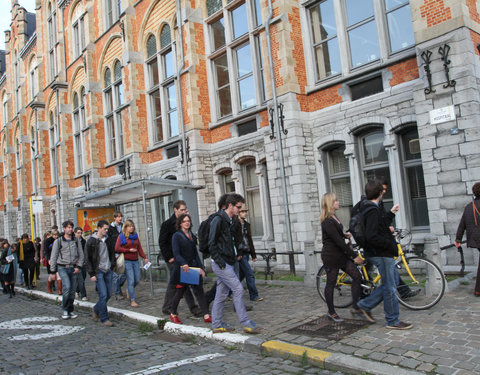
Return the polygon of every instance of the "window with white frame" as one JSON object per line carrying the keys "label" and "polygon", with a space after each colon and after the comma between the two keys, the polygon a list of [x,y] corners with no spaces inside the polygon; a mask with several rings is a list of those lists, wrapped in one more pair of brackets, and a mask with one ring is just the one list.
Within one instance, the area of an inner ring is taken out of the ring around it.
{"label": "window with white frame", "polygon": [[410,203],[409,211],[412,227],[425,227],[429,225],[428,209],[427,204],[425,184],[421,158],[420,147],[418,132],[416,127],[412,127],[400,134],[402,149],[403,173],[405,179],[409,205]]}
{"label": "window with white frame", "polygon": [[72,25],[74,51],[74,56],[76,59],[76,57],[80,56],[85,48],[85,33],[84,16],[83,14],[74,21]]}
{"label": "window with white frame", "polygon": [[254,107],[264,101],[264,91],[263,68],[260,44],[258,40],[258,28],[262,23],[260,0],[238,0],[230,1],[224,8],[220,0],[206,0],[209,41],[209,57],[215,89],[216,118],[221,118],[231,115],[235,115],[244,110]]}
{"label": "window with white frame", "polygon": [[15,139],[15,156],[16,168],[17,190],[17,196],[21,196],[21,185],[22,187],[21,176],[22,159],[21,150],[21,144],[19,131],[17,128],[17,133]]}
{"label": "window with white frame", "polygon": [[105,1],[105,5],[104,9],[105,9],[106,24],[106,28],[110,28],[119,18],[121,13],[121,0],[103,0]]}
{"label": "window with white frame", "polygon": [[75,165],[76,175],[81,175],[85,170],[85,162],[84,149],[85,145],[84,138],[84,130],[86,125],[85,112],[84,96],[85,94],[83,86],[79,93],[74,93],[73,104],[73,115],[74,137]]}
{"label": "window with white frame", "polygon": [[38,89],[39,85],[38,81],[37,60],[35,56],[31,59],[29,71],[29,78],[30,96],[30,100],[32,100],[33,101],[35,97],[38,93]]}
{"label": "window with white frame", "polygon": [[50,2],[47,9],[47,28],[48,38],[47,43],[48,43],[49,67],[50,81],[53,81],[57,74],[56,46],[57,42],[57,28],[56,21],[57,23],[56,15],[56,11]]}
{"label": "window with white frame", "polygon": [[262,204],[260,196],[260,189],[259,178],[256,172],[256,164],[254,158],[245,162],[242,166],[242,175],[245,192],[245,197],[248,209],[248,218],[251,224],[252,236],[262,236],[264,233],[263,229],[262,210]]}
{"label": "window with white frame", "polygon": [[116,160],[122,157],[124,153],[123,138],[122,113],[123,97],[122,72],[122,68],[120,63],[117,59],[114,64],[113,79],[112,83],[112,71],[108,68],[106,69],[104,75],[104,101],[105,117],[107,136],[107,153],[109,162]]}
{"label": "window with white frame", "polygon": [[222,171],[219,173],[219,178],[220,186],[222,194],[226,194],[235,192],[235,183],[232,178],[232,171],[231,169],[227,169]]}
{"label": "window with white frame", "polygon": [[171,31],[170,26],[166,25],[161,29],[160,36],[160,50],[157,49],[157,42],[154,35],[150,35],[147,41],[147,85],[148,89],[151,121],[153,132],[155,142],[160,142],[179,135],[179,125],[177,103],[177,90],[175,76],[176,72],[175,59],[175,52],[172,45]]}
{"label": "window with white frame", "polygon": [[21,95],[20,88],[21,90],[20,81],[20,69],[17,52],[15,52],[14,59],[14,80],[15,100],[15,104],[16,112],[18,113],[21,109]]}
{"label": "window with white frame", "polygon": [[[325,0],[308,7],[309,28],[310,27],[315,69],[315,77],[317,81],[346,72],[369,63],[389,58],[397,52],[410,48],[414,45],[414,38],[409,0],[346,0],[342,1],[330,0]],[[387,36],[379,38],[379,34]]]}
{"label": "window with white frame", "polygon": [[49,117],[49,140],[50,156],[50,160],[51,178],[52,184],[57,184],[57,154],[56,150],[57,150],[58,133],[55,118],[54,112],[50,110]]}
{"label": "window with white frame", "polygon": [[336,214],[342,223],[348,223],[350,218],[350,212],[353,206],[351,184],[349,163],[344,153],[345,151],[345,144],[337,144],[323,150],[323,156],[322,158],[326,176],[327,191],[335,193],[340,204],[340,208]]}
{"label": "window with white frame", "polygon": [[2,125],[5,126],[6,126],[9,120],[8,107],[8,97],[6,93],[4,93],[2,100]]}

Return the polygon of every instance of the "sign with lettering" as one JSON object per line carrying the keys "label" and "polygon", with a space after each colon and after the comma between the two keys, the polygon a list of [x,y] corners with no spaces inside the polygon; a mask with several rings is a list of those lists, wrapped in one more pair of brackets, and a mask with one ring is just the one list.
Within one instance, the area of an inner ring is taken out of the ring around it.
{"label": "sign with lettering", "polygon": [[429,112],[430,118],[430,122],[432,125],[446,122],[451,121],[456,119],[455,111],[455,107],[453,105],[451,106],[445,107],[433,110]]}

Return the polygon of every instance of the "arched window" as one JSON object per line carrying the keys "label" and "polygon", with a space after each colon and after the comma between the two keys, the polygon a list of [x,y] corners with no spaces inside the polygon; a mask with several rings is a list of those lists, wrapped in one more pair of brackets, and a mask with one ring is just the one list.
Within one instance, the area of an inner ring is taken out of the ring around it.
{"label": "arched window", "polygon": [[179,129],[177,105],[177,98],[175,77],[176,71],[171,36],[171,30],[169,25],[164,25],[161,30],[160,35],[160,49],[157,53],[157,45],[155,36],[151,35],[148,37],[146,46],[147,50],[146,56],[147,74],[147,83],[149,98],[149,105],[150,123],[154,142],[160,142],[179,135]]}
{"label": "arched window", "polygon": [[122,157],[124,152],[123,141],[122,115],[121,113],[123,101],[122,70],[120,62],[117,59],[114,64],[113,74],[114,73],[112,84],[112,74],[109,68],[106,69],[104,75],[104,90],[105,112],[105,118],[107,133],[107,149],[108,161],[110,162]]}
{"label": "arched window", "polygon": [[57,184],[57,159],[56,146],[58,139],[58,135],[54,112],[50,110],[49,117],[49,140],[50,156],[51,178],[52,184]]}
{"label": "arched window", "polygon": [[85,16],[79,7],[80,7],[80,3],[78,3],[77,8],[74,12],[74,18],[72,21],[73,46],[74,47],[73,52],[75,58],[81,55],[86,46],[85,41]]}
{"label": "arched window", "polygon": [[78,93],[75,92],[73,100],[73,123],[74,145],[75,163],[75,167],[76,175],[80,175],[84,172],[83,151],[84,146],[83,141],[82,131],[83,127],[82,123],[81,102],[83,100],[80,94],[80,99]]}
{"label": "arched window", "polygon": [[35,97],[38,93],[38,89],[39,85],[38,81],[37,64],[37,60],[35,56],[31,59],[30,63],[29,72],[29,78],[30,96],[30,100],[34,100]]}
{"label": "arched window", "polygon": [[222,0],[207,0],[206,3],[208,17],[215,13],[221,9],[222,9]]}

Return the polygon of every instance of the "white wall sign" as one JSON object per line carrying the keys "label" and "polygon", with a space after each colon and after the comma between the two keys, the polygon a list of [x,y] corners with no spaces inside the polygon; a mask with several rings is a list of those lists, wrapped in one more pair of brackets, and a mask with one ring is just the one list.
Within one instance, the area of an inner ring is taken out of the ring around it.
{"label": "white wall sign", "polygon": [[32,213],[35,214],[43,213],[43,202],[42,197],[32,197]]}
{"label": "white wall sign", "polygon": [[451,121],[456,119],[455,111],[455,107],[453,105],[451,106],[445,107],[433,110],[429,112],[430,118],[430,122],[432,125],[446,122]]}
{"label": "white wall sign", "polygon": [[71,334],[83,330],[85,327],[73,326],[69,326],[46,324],[27,324],[30,323],[37,323],[58,321],[60,318],[44,316],[45,317],[36,317],[13,320],[0,323],[0,329],[7,330],[32,330],[36,332],[44,329],[45,333],[26,334],[14,336],[6,337],[9,341],[16,341],[35,340],[46,339]]}

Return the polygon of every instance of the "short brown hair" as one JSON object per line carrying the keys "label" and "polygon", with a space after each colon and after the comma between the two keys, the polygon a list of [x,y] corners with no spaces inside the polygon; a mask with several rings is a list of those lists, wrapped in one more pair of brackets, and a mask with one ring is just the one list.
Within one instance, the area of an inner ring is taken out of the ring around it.
{"label": "short brown hair", "polygon": [[472,193],[473,193],[475,197],[480,197],[480,182],[478,182],[474,184],[472,188]]}
{"label": "short brown hair", "polygon": [[369,180],[365,186],[365,193],[366,197],[368,200],[372,200],[376,199],[382,194],[383,190],[383,188],[382,181],[381,181],[377,179],[373,180]]}
{"label": "short brown hair", "polygon": [[186,207],[187,205],[185,201],[183,200],[178,200],[174,202],[173,207],[173,208],[177,210],[180,209],[181,206],[185,206]]}
{"label": "short brown hair", "polygon": [[123,217],[123,214],[119,211],[115,211],[113,215],[114,218],[119,217]]}

